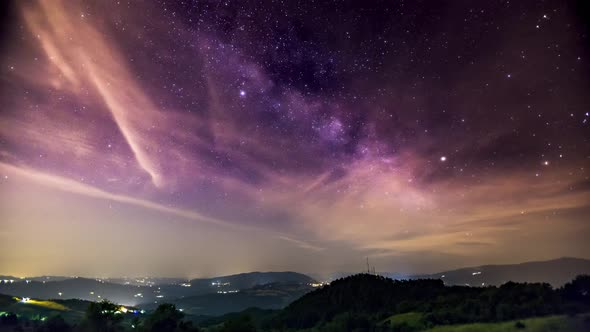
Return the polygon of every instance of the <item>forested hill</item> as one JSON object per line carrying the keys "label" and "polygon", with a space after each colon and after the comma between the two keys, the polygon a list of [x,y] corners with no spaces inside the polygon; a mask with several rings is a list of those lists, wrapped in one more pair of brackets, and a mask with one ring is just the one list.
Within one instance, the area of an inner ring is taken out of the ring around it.
{"label": "forested hill", "polygon": [[554,289],[547,283],[507,283],[499,287],[483,287],[445,286],[441,280],[426,279],[401,281],[368,274],[360,274],[334,281],[329,285],[305,295],[288,306],[276,316],[271,325],[276,328],[286,328],[297,329],[317,327],[324,323],[340,319],[345,316],[347,321],[379,322],[392,315],[410,312],[418,312],[424,315],[426,323],[433,325],[478,322],[489,322],[562,313],[567,311],[578,312],[590,310],[590,294],[583,291],[590,286],[590,276],[579,277],[573,282],[560,289]]}

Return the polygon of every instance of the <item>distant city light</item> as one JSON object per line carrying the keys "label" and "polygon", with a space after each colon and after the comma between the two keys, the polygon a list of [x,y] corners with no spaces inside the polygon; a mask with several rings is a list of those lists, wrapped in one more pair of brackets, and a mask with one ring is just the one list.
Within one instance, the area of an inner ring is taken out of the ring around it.
{"label": "distant city light", "polygon": [[321,282],[317,283],[310,283],[309,285],[315,288],[320,287],[322,287],[329,284],[329,282]]}

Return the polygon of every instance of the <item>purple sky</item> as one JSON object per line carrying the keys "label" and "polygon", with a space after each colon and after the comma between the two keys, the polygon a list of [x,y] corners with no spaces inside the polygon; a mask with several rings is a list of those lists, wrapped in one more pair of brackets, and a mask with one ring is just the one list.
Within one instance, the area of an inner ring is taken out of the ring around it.
{"label": "purple sky", "polygon": [[258,270],[293,270],[302,272],[361,271],[368,255],[379,271],[410,273],[434,271],[473,264],[504,263],[569,256],[590,257],[590,161],[590,95],[589,28],[575,2],[526,0],[513,2],[426,1],[371,1],[322,4],[243,1],[156,2],[96,1],[20,1],[8,4],[0,58],[0,229],[1,273],[14,274],[201,276]]}

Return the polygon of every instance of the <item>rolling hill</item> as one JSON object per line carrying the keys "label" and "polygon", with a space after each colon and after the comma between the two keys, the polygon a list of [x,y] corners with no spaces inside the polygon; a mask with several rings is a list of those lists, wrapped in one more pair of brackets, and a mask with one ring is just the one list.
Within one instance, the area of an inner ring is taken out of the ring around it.
{"label": "rolling hill", "polygon": [[554,287],[559,287],[572,280],[575,276],[585,274],[590,274],[590,260],[577,258],[561,258],[553,260],[532,262],[527,262],[519,264],[501,265],[487,265],[475,267],[471,267],[441,272],[434,274],[412,276],[410,279],[441,279],[447,285],[457,285],[480,286],[493,285],[498,286],[509,281],[518,282],[545,282],[550,284]]}
{"label": "rolling hill", "polygon": [[453,286],[445,285],[441,280],[431,279],[395,280],[372,274],[360,274],[337,280],[328,285],[307,293],[270,318],[268,325],[271,330],[316,330],[321,331],[374,330],[379,327],[393,328],[393,331],[413,331],[441,325],[476,323],[490,323],[568,313],[572,315],[590,311],[590,295],[587,291],[590,281],[589,276],[580,276],[570,282],[562,289],[554,289],[545,283],[521,283],[509,282],[497,287],[493,286],[483,287]]}
{"label": "rolling hill", "polygon": [[12,277],[6,282],[0,281],[0,294],[43,299],[80,299],[92,301],[99,301],[103,299],[126,305],[135,305],[140,303],[167,302],[171,302],[175,299],[247,289],[266,284],[278,283],[306,285],[315,281],[311,278],[305,275],[293,272],[252,272],[211,278],[195,279],[188,281],[180,282],[176,279],[159,279],[165,282],[171,281],[179,283],[167,284],[158,284],[150,281],[146,285],[121,283],[122,279],[111,282],[107,279],[69,278],[60,277],[56,278],[49,277],[18,279]]}
{"label": "rolling hill", "polygon": [[83,317],[84,313],[90,302],[81,300],[35,300],[33,299],[25,303],[20,301],[20,299],[12,296],[4,295],[0,294],[0,312],[10,312],[29,319],[40,319],[55,315],[60,315],[70,322],[78,321]]}
{"label": "rolling hill", "polygon": [[[174,304],[186,314],[198,316],[216,316],[233,312],[237,312],[254,307],[262,309],[281,309],[310,291],[314,288],[307,283],[285,283],[281,282],[259,285],[252,288],[235,291],[220,291],[220,293],[215,293],[186,297],[166,301]],[[139,306],[147,310],[151,310],[157,307],[158,303],[148,303]]]}

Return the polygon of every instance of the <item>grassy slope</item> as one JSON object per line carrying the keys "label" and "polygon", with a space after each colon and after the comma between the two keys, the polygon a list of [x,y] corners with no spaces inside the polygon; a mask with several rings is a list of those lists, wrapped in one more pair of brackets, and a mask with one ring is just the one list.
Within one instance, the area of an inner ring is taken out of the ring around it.
{"label": "grassy slope", "polygon": [[520,320],[526,327],[519,330],[515,325],[517,321],[511,321],[499,323],[480,323],[460,325],[445,326],[441,326],[430,329],[424,332],[513,332],[582,332],[590,330],[589,315],[581,315],[576,317],[558,316],[553,316]]}
{"label": "grassy slope", "polygon": [[86,301],[74,300],[41,300],[31,299],[29,302],[25,303],[20,302],[20,298],[4,295],[0,295],[0,312],[10,312],[31,319],[38,319],[55,315],[60,315],[70,322],[74,322],[81,319],[88,304]]}
{"label": "grassy slope", "polygon": [[425,325],[424,318],[423,320],[424,315],[423,313],[415,312],[407,312],[409,313],[397,314],[392,316],[386,319],[382,322],[390,326],[397,326],[400,324],[406,324],[410,328],[417,330],[419,329],[423,329]]}

